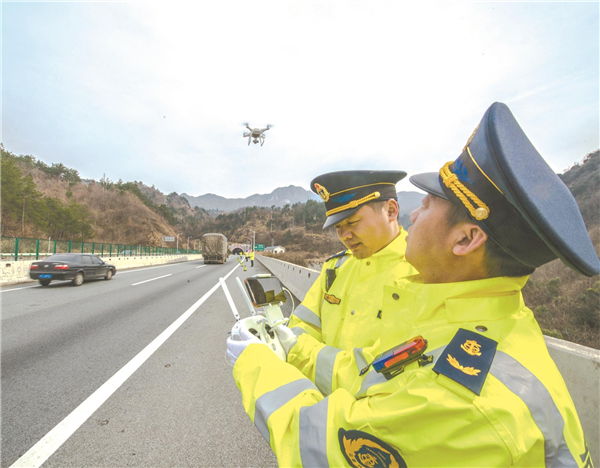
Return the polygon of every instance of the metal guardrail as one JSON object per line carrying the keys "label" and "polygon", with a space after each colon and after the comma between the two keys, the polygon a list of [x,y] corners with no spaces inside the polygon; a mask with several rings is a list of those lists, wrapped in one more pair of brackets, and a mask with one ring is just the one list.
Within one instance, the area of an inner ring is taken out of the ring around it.
{"label": "metal guardrail", "polygon": [[94,254],[102,257],[123,256],[157,256],[187,254],[201,254],[202,250],[197,250],[178,248],[170,248],[139,245],[71,241],[10,237],[2,237],[0,245],[0,256],[2,260],[37,260],[58,253],[85,253]]}

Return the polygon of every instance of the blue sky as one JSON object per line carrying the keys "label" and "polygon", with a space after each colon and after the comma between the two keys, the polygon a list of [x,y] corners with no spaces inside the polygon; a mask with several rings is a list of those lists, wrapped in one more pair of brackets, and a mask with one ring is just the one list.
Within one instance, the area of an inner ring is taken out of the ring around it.
{"label": "blue sky", "polygon": [[[495,101],[506,102],[533,143],[555,171],[560,172],[599,147],[599,3],[553,2],[520,3],[312,2],[136,2],[2,2],[2,141],[9,152],[30,154],[47,163],[61,162],[78,170],[83,178],[141,180],[166,192],[244,197],[292,184],[307,188],[313,177],[324,172],[353,169],[400,169],[410,174],[434,171],[457,156],[488,106]],[[242,136],[245,121],[256,127],[273,124],[263,147],[248,144]],[[399,190],[414,190],[406,180],[397,185]]]}

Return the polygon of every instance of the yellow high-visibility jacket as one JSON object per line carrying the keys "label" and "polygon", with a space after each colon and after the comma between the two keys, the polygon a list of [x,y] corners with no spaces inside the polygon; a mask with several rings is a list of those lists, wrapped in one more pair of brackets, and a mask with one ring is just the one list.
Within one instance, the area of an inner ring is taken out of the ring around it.
{"label": "yellow high-visibility jacket", "polygon": [[[240,356],[233,371],[246,411],[277,456],[280,466],[289,466],[490,467],[510,466],[525,467],[558,466],[593,467],[576,411],[563,379],[548,353],[542,333],[530,310],[524,305],[521,290],[528,278],[496,278],[452,284],[420,284],[417,277],[397,285],[385,287],[382,310],[383,336],[371,349],[341,351],[335,366],[331,394],[326,397],[295,367],[279,360],[269,348],[260,344],[250,345]],[[428,342],[426,353],[434,361],[421,367],[417,361],[408,365],[402,373],[388,380],[372,368],[361,377],[356,377],[359,369],[376,355],[415,336],[422,335]],[[310,336],[302,334],[290,354]]]}
{"label": "yellow high-visibility jacket", "polygon": [[255,256],[255,253],[254,252],[250,252],[249,254],[249,258],[252,260],[254,260]]}
{"label": "yellow high-visibility jacket", "polygon": [[[356,259],[349,250],[333,257],[324,264],[321,273],[307,293],[303,301],[295,310],[288,325],[297,335],[307,333],[318,341],[339,349],[370,346],[374,344],[380,335],[381,326],[380,309],[384,285],[392,285],[397,279],[416,274],[416,270],[404,259],[407,233],[400,226],[400,233],[390,244],[370,257],[363,259]],[[328,270],[334,270],[335,279],[328,289]]]}

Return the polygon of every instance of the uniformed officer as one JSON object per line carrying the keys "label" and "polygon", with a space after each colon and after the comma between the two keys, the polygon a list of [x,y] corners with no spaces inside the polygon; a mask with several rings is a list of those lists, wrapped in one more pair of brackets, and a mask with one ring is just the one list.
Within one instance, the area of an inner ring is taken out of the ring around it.
{"label": "uniformed officer", "polygon": [[[301,357],[303,371],[312,379],[323,392],[329,392],[331,376],[336,355],[340,350],[372,346],[379,338],[382,324],[380,307],[384,285],[392,285],[395,280],[417,273],[404,259],[406,232],[398,223],[399,206],[397,201],[396,184],[407,175],[401,171],[375,171],[359,170],[327,173],[315,178],[311,183],[312,190],[324,199],[327,216],[323,229],[335,226],[339,239],[347,249],[327,259],[319,276],[291,317],[288,328],[281,326],[276,329],[281,340],[289,347],[298,335],[307,334],[306,339],[294,349]],[[232,343],[229,355],[232,364],[247,343]]]}
{"label": "uniformed officer", "polygon": [[[534,269],[556,258],[589,277],[600,273],[600,262],[591,242],[576,203],[566,186],[542,159],[505,105],[497,102],[490,107],[458,158],[434,173],[415,175],[410,181],[428,193],[421,206],[411,214],[406,256],[421,274],[385,288],[382,309],[383,338],[369,349],[338,352],[329,396],[325,397],[297,368],[278,359],[266,345],[250,344],[236,362],[233,372],[246,410],[272,448],[281,466],[463,466],[593,466],[576,411],[564,381],[548,353],[542,333],[530,310],[524,305],[521,290]],[[289,351],[288,362],[296,363],[296,347],[301,347],[307,335],[301,335]]]}
{"label": "uniformed officer", "polygon": [[254,265],[255,251],[253,250],[249,252],[249,256],[251,263],[251,267],[254,267]]}

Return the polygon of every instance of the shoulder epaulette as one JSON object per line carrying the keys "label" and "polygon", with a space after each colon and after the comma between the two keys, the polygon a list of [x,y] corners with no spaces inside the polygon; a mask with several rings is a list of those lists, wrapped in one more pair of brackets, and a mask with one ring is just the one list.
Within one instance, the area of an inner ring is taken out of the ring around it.
{"label": "shoulder epaulette", "polygon": [[460,328],[451,341],[446,347],[432,370],[437,373],[444,375],[479,395],[484,383],[495,355],[498,343],[480,334]]}
{"label": "shoulder epaulette", "polygon": [[347,250],[345,250],[331,256],[324,261],[326,262],[332,259],[342,257],[346,255],[347,255]]}

